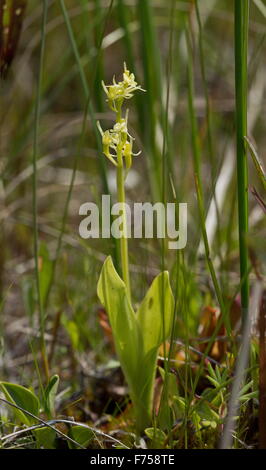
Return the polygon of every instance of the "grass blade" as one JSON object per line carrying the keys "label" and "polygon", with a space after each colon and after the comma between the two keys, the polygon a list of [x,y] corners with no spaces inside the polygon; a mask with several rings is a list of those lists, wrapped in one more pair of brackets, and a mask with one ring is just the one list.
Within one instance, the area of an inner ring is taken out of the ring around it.
{"label": "grass blade", "polygon": [[39,323],[41,343],[41,348],[45,374],[48,382],[49,378],[49,370],[46,352],[46,348],[44,335],[45,331],[45,318],[40,289],[40,278],[38,258],[38,218],[37,195],[37,169],[38,147],[38,137],[40,117],[41,92],[43,73],[43,67],[45,46],[46,26],[47,21],[48,1],[44,0],[43,3],[42,26],[41,35],[41,44],[38,79],[37,86],[37,92],[35,104],[34,130],[33,139],[33,154],[32,161],[33,167],[32,190],[33,218],[34,242],[35,279],[36,283],[37,296],[39,315]]}
{"label": "grass blade", "polygon": [[247,134],[247,62],[248,40],[249,8],[249,0],[235,0],[235,73],[236,129],[237,165],[238,206],[239,240],[240,268],[241,286],[241,296],[242,318],[243,324],[246,319],[249,301],[248,257],[248,247],[247,243],[248,229],[248,179],[247,156],[246,146],[244,138]]}
{"label": "grass blade", "polygon": [[254,146],[248,137],[244,137],[247,144],[254,164],[261,182],[265,190],[266,190],[266,176],[265,171],[256,150]]}

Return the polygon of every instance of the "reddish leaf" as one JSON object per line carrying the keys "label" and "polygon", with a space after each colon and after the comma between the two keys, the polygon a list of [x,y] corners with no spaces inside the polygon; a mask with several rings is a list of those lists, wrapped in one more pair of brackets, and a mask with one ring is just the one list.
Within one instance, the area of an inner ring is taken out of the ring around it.
{"label": "reddish leaf", "polygon": [[[208,340],[212,335],[215,329],[220,318],[220,314],[218,310],[209,306],[204,308],[200,324],[200,338],[205,339],[206,337],[206,342],[202,342],[199,347],[200,351],[204,353],[208,345]],[[213,345],[210,352],[209,351],[209,356],[217,360],[221,360],[224,355],[226,351],[226,341],[221,338],[220,340],[216,340]],[[222,338],[225,334],[225,328],[223,324],[219,330],[217,335]]]}

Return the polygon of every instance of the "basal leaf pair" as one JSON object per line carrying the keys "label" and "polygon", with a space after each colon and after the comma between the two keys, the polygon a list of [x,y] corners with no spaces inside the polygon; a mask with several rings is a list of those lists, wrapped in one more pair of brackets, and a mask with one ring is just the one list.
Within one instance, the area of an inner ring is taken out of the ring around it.
{"label": "basal leaf pair", "polygon": [[136,312],[134,310],[130,301],[125,284],[115,270],[111,257],[108,257],[103,266],[97,289],[98,295],[108,314],[113,333],[116,350],[127,382],[135,413],[137,430],[140,432],[150,425],[152,414],[153,392],[158,350],[159,346],[170,334],[173,318],[174,300],[170,285],[168,272],[163,272],[155,278],[146,295]]}

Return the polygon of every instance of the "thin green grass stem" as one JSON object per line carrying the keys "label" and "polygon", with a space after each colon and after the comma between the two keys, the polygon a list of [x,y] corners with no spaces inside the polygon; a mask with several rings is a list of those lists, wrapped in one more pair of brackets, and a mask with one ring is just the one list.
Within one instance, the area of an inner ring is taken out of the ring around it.
{"label": "thin green grass stem", "polygon": [[240,276],[242,281],[241,294],[242,320],[243,326],[248,313],[249,297],[248,258],[248,177],[247,154],[246,143],[244,139],[247,134],[247,67],[248,35],[249,13],[249,0],[235,0],[235,82],[236,128],[237,169],[238,205],[239,241],[240,267]]}
{"label": "thin green grass stem", "polygon": [[32,190],[33,227],[34,247],[35,276],[39,317],[39,323],[41,347],[41,352],[45,375],[47,383],[49,379],[49,369],[46,351],[45,336],[45,317],[42,299],[41,300],[39,265],[39,259],[38,252],[39,254],[38,231],[38,212],[37,189],[37,165],[39,141],[38,137],[39,131],[42,85],[44,57],[47,19],[48,4],[48,0],[43,0],[42,24],[41,29],[41,43],[38,78],[37,85],[37,91],[35,103],[34,123],[33,140],[33,150],[32,163],[33,167]]}
{"label": "thin green grass stem", "polygon": [[[170,81],[172,69],[172,62],[174,39],[174,28],[175,6],[175,0],[172,0],[169,9],[169,28],[170,32],[168,50],[168,55],[166,67],[167,84],[166,99],[164,118],[164,127],[163,144],[161,165],[162,177],[162,182],[161,199],[165,207],[166,205],[167,198],[166,191],[168,162],[167,161],[167,153],[169,141],[169,119],[168,119],[170,100]],[[166,346],[165,341],[163,345],[164,365],[165,375],[163,388],[163,392],[161,397],[160,408],[162,405],[162,401],[167,400],[168,402],[169,376],[168,378],[169,370],[170,357],[167,358]],[[163,319],[162,326],[163,324],[163,336],[165,336],[165,298],[164,285],[162,282],[161,293],[161,300]],[[161,246],[161,272],[165,270],[166,240],[164,237]],[[170,427],[170,411],[169,409],[167,420]],[[166,231],[166,227],[164,227],[165,233]],[[174,324],[173,322],[172,328],[174,328]],[[171,343],[170,350],[172,347]]]}

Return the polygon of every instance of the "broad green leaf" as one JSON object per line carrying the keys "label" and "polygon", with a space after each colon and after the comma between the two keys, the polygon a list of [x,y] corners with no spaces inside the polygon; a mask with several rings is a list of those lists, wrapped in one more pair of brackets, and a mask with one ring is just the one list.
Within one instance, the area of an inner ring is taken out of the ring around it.
{"label": "broad green leaf", "polygon": [[[163,272],[156,277],[149,289],[137,312],[137,317],[143,338],[143,347],[141,365],[139,369],[138,385],[138,399],[141,414],[145,417],[145,407],[150,415],[152,411],[152,400],[157,361],[158,349],[161,344],[170,334],[173,318],[174,300],[169,281],[169,276],[167,272]],[[169,408],[167,405],[167,411],[169,414]]]}
{"label": "broad green leaf", "polygon": [[138,430],[147,428],[151,419],[153,392],[158,350],[161,343],[166,339],[170,332],[173,317],[174,301],[169,281],[168,273],[164,272],[154,280],[137,313],[135,313],[129,300],[125,284],[118,275],[113,265],[111,257],[108,257],[103,266],[97,288],[98,295],[108,314],[114,338],[117,354],[130,389],[130,393],[134,406]]}
{"label": "broad green leaf", "polygon": [[37,446],[38,448],[49,449],[55,449],[56,447],[55,443],[56,435],[56,431],[48,427],[44,427],[44,428],[37,429],[33,431],[34,436],[35,435]]}
{"label": "broad green leaf", "polygon": [[169,336],[171,329],[173,319],[174,303],[174,299],[169,280],[169,274],[165,271],[157,276],[152,283],[148,291],[137,312],[137,316],[143,336],[144,348],[144,354],[155,348],[157,349],[165,339]]}
{"label": "broad green leaf", "polygon": [[137,428],[141,431],[149,426],[152,414],[152,410],[155,374],[156,373],[157,357],[158,353],[157,349],[153,349],[144,355],[140,356],[139,363],[138,372],[138,376],[134,383],[133,389],[134,395],[132,398],[132,400],[135,406],[135,413],[137,424]]}
{"label": "broad green leaf", "polygon": [[55,400],[58,388],[59,382],[59,376],[57,375],[53,375],[55,376],[52,376],[46,388],[44,393],[45,401],[45,410],[49,417],[50,418],[54,417],[55,415]]}
{"label": "broad green leaf", "polygon": [[132,386],[134,381],[138,379],[138,369],[140,365],[138,359],[140,350],[142,349],[142,340],[136,316],[134,311],[130,303],[127,295],[125,283],[121,280],[114,267],[111,257],[108,257],[104,263],[98,283],[97,290],[98,296],[107,311],[112,329],[117,353],[119,357],[122,367],[130,386]]}
{"label": "broad green leaf", "polygon": [[[29,412],[38,417],[40,405],[38,398],[31,391],[20,385],[10,383],[6,382],[0,382],[0,387],[4,394],[7,400]],[[29,426],[36,422],[34,418],[14,407],[12,407],[13,412],[19,421]]]}
{"label": "broad green leaf", "polygon": [[[95,436],[93,431],[89,429],[79,425],[75,425],[77,426],[72,426],[69,432],[69,437],[70,437],[78,443],[84,447],[87,447],[89,443],[94,437]],[[81,448],[68,440],[68,445],[70,449],[75,449]]]}

